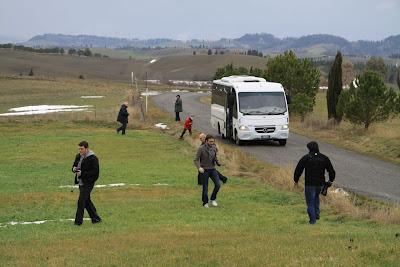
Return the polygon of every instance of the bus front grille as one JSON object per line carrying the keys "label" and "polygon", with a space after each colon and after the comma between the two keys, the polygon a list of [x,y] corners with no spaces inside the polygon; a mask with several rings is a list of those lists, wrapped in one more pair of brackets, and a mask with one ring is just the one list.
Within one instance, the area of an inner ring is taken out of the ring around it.
{"label": "bus front grille", "polygon": [[257,133],[272,133],[274,132],[276,128],[274,127],[256,127],[255,130]]}

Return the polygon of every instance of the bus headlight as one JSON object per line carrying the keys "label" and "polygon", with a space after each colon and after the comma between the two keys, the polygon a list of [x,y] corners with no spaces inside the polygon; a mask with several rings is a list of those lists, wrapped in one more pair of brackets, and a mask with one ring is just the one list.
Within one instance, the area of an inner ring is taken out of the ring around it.
{"label": "bus headlight", "polygon": [[283,124],[281,129],[283,130],[287,130],[289,128],[287,124],[284,125]]}
{"label": "bus headlight", "polygon": [[243,125],[242,124],[239,128],[239,130],[244,131],[250,131],[250,130],[247,126]]}

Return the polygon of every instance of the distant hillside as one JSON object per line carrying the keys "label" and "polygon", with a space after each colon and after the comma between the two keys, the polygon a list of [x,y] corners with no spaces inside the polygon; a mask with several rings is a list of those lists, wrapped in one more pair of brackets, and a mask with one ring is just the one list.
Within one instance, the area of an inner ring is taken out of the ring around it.
{"label": "distant hillside", "polygon": [[154,61],[146,60],[135,60],[111,58],[82,57],[71,55],[49,54],[41,54],[5,49],[0,49],[0,75],[27,75],[32,67],[35,76],[77,78],[82,74],[85,78],[92,79],[111,80],[129,82],[133,71],[138,79],[145,79],[147,71],[148,75],[148,79],[155,79],[164,82],[171,80],[211,80],[217,69],[228,64],[232,63],[236,66],[253,67],[261,68],[265,67],[266,62],[265,58],[241,55],[200,55],[166,56]]}
{"label": "distant hillside", "polygon": [[278,38],[270,34],[264,33],[259,34],[248,34],[236,39],[227,39],[225,38],[215,41],[196,40],[184,41],[168,39],[150,39],[144,40],[95,36],[89,35],[75,35],[49,34],[39,35],[22,44],[26,46],[33,46],[46,47],[50,46],[67,47],[119,48],[129,47],[134,48],[157,47],[179,47],[183,48],[194,47],[225,48],[232,49],[257,49],[265,54],[278,53],[288,50],[295,50],[299,55],[311,56],[334,55],[338,49],[345,55],[366,56],[389,56],[395,54],[400,54],[400,35],[392,36],[380,41],[361,41],[351,42],[341,37],[325,34],[318,34],[303,36],[299,38]]}

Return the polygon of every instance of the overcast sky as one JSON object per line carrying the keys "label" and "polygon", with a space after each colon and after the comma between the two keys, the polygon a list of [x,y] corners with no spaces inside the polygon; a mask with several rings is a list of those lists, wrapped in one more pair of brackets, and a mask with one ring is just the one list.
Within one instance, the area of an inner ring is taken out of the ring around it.
{"label": "overcast sky", "polygon": [[270,33],[278,37],[297,37],[310,34],[325,33],[343,37],[351,41],[360,40],[380,40],[392,35],[400,34],[400,0],[247,0],[243,1],[225,0],[139,0],[71,0],[67,1],[45,0],[0,0],[0,36],[17,39],[23,41],[39,34],[50,33],[75,34],[88,34],[93,35],[144,39],[151,38],[169,38],[185,40],[193,38],[215,40],[223,37],[230,38],[237,38],[246,33]]}

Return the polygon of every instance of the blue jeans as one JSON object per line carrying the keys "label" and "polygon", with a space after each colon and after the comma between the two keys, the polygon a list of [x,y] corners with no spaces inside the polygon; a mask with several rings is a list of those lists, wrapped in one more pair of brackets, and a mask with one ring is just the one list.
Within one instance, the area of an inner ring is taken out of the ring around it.
{"label": "blue jeans", "polygon": [[317,219],[319,219],[320,215],[320,204],[319,195],[322,189],[322,186],[305,186],[305,196],[307,207],[307,211],[309,218],[309,223],[311,224],[315,224]]}
{"label": "blue jeans", "polygon": [[200,174],[203,187],[202,193],[202,197],[203,205],[207,203],[208,203],[209,199],[208,198],[208,185],[209,179],[210,177],[214,184],[214,188],[211,196],[211,200],[216,200],[218,191],[219,191],[221,183],[217,172],[216,169],[205,169],[204,173]]}

